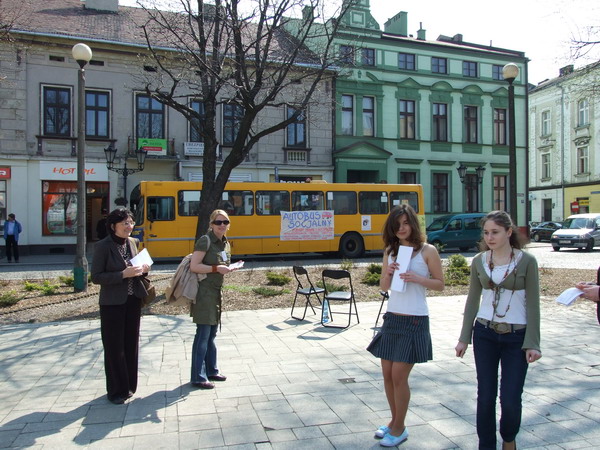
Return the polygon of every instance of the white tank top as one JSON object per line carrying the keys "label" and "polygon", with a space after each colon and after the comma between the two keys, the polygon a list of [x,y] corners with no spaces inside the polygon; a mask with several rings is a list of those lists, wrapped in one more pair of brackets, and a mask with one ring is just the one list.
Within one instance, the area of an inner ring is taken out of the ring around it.
{"label": "white tank top", "polygon": [[[429,312],[425,294],[426,290],[424,286],[418,283],[407,282],[405,292],[400,292],[392,290],[389,291],[389,298],[387,306],[387,312],[418,316],[428,316]],[[412,257],[407,270],[428,278],[430,273],[427,265],[422,255],[422,249],[413,257]],[[394,259],[388,255],[388,264],[394,263]]]}

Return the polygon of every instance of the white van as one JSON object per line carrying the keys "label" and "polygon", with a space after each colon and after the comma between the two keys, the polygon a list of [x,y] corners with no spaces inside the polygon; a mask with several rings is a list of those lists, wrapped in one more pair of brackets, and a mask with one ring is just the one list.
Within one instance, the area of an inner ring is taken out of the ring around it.
{"label": "white van", "polygon": [[551,237],[551,244],[554,251],[558,251],[562,248],[577,248],[581,250],[591,251],[596,246],[600,246],[600,213],[587,213],[585,214],[578,214],[569,216],[563,223],[563,228],[556,230]]}

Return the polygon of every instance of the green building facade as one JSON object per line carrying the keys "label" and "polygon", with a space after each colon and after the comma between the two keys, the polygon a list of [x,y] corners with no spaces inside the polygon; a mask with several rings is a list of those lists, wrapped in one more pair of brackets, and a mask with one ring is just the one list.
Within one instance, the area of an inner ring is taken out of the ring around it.
{"label": "green building facade", "polygon": [[[427,223],[442,214],[509,209],[509,109],[508,84],[502,76],[502,67],[511,61],[521,69],[514,83],[515,88],[516,150],[518,225],[525,225],[527,203],[525,199],[527,158],[527,59],[522,52],[465,42],[459,34],[452,37],[440,36],[434,41],[427,40],[425,30],[421,27],[413,36],[408,33],[407,12],[401,12],[387,21],[382,31],[370,12],[370,0],[355,0],[344,18],[336,43],[341,66],[335,89],[335,146],[333,157],[335,182],[362,182],[417,183],[423,185]],[[461,179],[458,169],[461,165],[464,175]]]}

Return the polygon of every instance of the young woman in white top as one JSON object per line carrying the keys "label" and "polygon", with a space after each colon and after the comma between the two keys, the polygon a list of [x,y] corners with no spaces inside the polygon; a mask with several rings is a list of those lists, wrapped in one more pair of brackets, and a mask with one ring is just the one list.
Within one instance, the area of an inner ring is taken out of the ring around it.
{"label": "young woman in white top", "polygon": [[[392,417],[388,424],[380,427],[375,433],[375,438],[381,438],[380,445],[386,447],[396,446],[408,439],[408,431],[404,424],[410,398],[408,378],[415,363],[422,363],[432,359],[432,349],[425,289],[444,290],[444,279],[440,257],[435,247],[427,243],[414,210],[410,205],[402,205],[393,208],[386,221],[383,231],[384,249],[382,275],[380,286],[385,292],[391,289],[393,276],[400,277],[404,282],[405,288],[403,292],[391,290],[382,328],[366,349],[381,360],[385,391]],[[412,248],[412,255],[406,272],[398,274],[396,270],[400,264],[396,261],[400,245]]]}
{"label": "young woman in white top", "polygon": [[[516,450],[515,439],[520,427],[522,407],[521,398],[528,365],[541,357],[540,344],[540,317],[539,278],[537,262],[532,255],[521,250],[522,243],[510,216],[504,211],[491,211],[482,221],[483,227],[484,251],[475,256],[472,261],[470,285],[464,312],[462,330],[456,349],[456,356],[463,358],[472,337],[478,384],[476,423],[480,449],[496,450],[496,400],[499,383],[501,404],[500,431],[503,441],[502,450]],[[498,378],[498,368],[500,364],[501,370],[500,384]]]}

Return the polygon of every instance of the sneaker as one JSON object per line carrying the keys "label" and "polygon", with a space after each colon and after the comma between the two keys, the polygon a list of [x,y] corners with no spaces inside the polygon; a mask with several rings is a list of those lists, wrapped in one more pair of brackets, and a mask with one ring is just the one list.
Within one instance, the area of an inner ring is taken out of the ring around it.
{"label": "sneaker", "polygon": [[374,438],[379,439],[381,439],[385,437],[385,436],[389,431],[390,430],[388,426],[380,426],[375,432],[374,434]]}
{"label": "sneaker", "polygon": [[380,442],[380,446],[387,447],[393,447],[399,445],[408,439],[408,432],[406,426],[403,432],[400,436],[394,436],[389,433],[385,435],[383,439]]}

